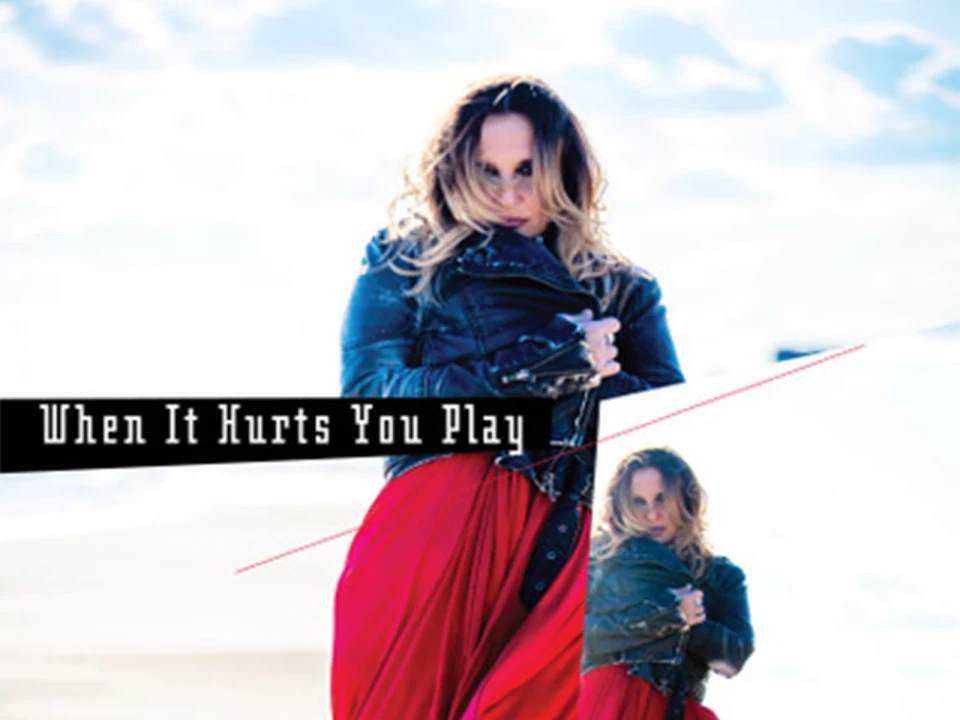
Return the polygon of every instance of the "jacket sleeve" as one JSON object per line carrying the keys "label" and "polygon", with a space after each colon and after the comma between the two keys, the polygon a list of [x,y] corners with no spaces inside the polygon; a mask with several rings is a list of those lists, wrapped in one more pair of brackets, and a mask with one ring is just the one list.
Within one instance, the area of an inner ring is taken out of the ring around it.
{"label": "jacket sleeve", "polygon": [[637,649],[671,635],[676,635],[679,642],[686,623],[676,597],[663,595],[656,599],[645,597],[630,607],[616,613],[586,613],[584,627],[584,651],[590,656],[602,656]]}
{"label": "jacket sleeve", "polygon": [[488,356],[435,366],[417,366],[416,360],[420,328],[417,300],[406,293],[415,279],[395,272],[386,260],[385,246],[382,233],[370,242],[364,262],[364,270],[355,284],[344,320],[342,333],[341,374],[342,395],[348,397],[544,397],[553,399],[594,386],[597,381],[583,330],[577,323],[559,315],[540,331],[522,336],[515,343]]}
{"label": "jacket sleeve", "polygon": [[617,315],[621,323],[621,330],[616,334],[617,358],[622,368],[621,372],[604,381],[600,391],[600,398],[604,399],[683,382],[684,380],[666,318],[666,309],[662,301],[662,292],[657,280],[638,268],[624,281],[632,284]]}
{"label": "jacket sleeve", "polygon": [[708,607],[708,620],[691,628],[688,652],[698,657],[712,669],[728,677],[732,677],[740,671],[754,650],[754,636],[750,619],[744,571],[728,562],[722,571],[718,571],[717,594],[720,599],[716,608]]}

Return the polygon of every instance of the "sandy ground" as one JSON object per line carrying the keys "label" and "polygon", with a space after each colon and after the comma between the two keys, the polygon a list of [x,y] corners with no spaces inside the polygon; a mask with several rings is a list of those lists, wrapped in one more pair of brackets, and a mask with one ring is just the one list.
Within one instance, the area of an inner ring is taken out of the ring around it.
{"label": "sandy ground", "polygon": [[236,576],[236,569],[358,524],[365,508],[348,511],[286,510],[232,513],[175,525],[34,541],[0,543],[0,716],[4,720],[206,718],[329,718],[329,668],[333,590],[351,537],[344,537]]}

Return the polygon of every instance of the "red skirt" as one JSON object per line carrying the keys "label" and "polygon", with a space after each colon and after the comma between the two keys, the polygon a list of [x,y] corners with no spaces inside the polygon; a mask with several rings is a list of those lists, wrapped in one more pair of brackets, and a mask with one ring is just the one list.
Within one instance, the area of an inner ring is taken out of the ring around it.
{"label": "red skirt", "polygon": [[506,720],[521,717],[576,719],[588,561],[590,513],[585,511],[573,556],[531,613],[518,600],[521,583],[541,529],[553,505],[524,475],[498,467],[489,454],[467,454],[434,460],[414,468],[388,483],[370,508],[352,544],[336,591],[331,690],[334,720],[412,719],[421,720]]}
{"label": "red skirt", "polygon": [[[581,682],[579,705],[579,717],[592,720],[663,720],[667,709],[668,697],[657,690],[646,680],[629,675],[624,664],[613,664],[592,670],[584,675]],[[684,720],[719,720],[711,710],[700,704],[688,699],[685,703]]]}

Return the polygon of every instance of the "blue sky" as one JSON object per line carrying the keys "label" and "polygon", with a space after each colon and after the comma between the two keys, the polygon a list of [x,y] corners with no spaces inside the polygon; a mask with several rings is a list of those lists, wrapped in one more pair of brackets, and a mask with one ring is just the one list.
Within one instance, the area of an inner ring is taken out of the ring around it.
{"label": "blue sky", "polygon": [[464,84],[504,69],[535,72],[552,83],[584,122],[608,175],[608,227],[615,242],[661,280],[684,367],[692,378],[770,360],[779,345],[825,346],[942,324],[960,316],[960,220],[953,208],[960,182],[960,22],[951,3],[863,0],[840,4],[815,0],[780,8],[754,0],[597,0],[585,14],[579,4],[498,1],[366,3],[287,1],[19,1],[0,6],[0,332],[11,341],[0,359],[1,393],[336,393],[337,338],[342,310],[364,242],[384,221],[384,208],[398,186],[401,166],[415,156],[435,117]]}

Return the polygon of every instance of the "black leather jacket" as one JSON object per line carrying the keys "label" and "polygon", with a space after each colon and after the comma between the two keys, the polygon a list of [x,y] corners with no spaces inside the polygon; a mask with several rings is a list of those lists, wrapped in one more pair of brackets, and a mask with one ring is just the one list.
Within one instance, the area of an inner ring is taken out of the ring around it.
{"label": "black leather jacket", "polygon": [[[532,463],[584,443],[595,434],[597,400],[683,381],[667,325],[657,280],[638,268],[622,270],[618,275],[581,286],[549,248],[550,238],[533,240],[505,227],[487,235],[478,233],[466,240],[457,256],[440,268],[433,281],[437,304],[404,294],[415,279],[392,270],[388,263],[395,249],[409,255],[410,248],[387,242],[383,230],[368,243],[363,269],[351,296],[342,331],[342,392],[346,397],[545,397],[554,399],[551,450],[498,456],[497,463],[507,468],[520,469],[552,500],[573,493],[580,504],[589,504],[592,492],[593,456],[590,450],[571,454],[531,468]],[[557,314],[577,314],[588,307],[596,317],[615,315],[623,325],[616,337],[622,371],[596,388],[581,326]],[[438,455],[391,456],[385,461],[388,480]],[[602,308],[600,298],[612,283],[616,290],[607,308]]]}
{"label": "black leather jacket", "polygon": [[[730,677],[741,670],[754,649],[754,638],[750,620],[744,572],[725,557],[716,557],[711,560],[707,574],[701,582],[695,582],[690,572],[669,547],[646,537],[635,537],[627,540],[612,557],[600,560],[591,556],[584,633],[583,672],[614,663],[626,663],[630,674],[643,678],[665,694],[676,693],[703,702],[708,671],[711,667]],[[703,591],[707,621],[687,628],[677,597],[669,590],[691,584]],[[603,544],[595,542],[595,551]]]}

